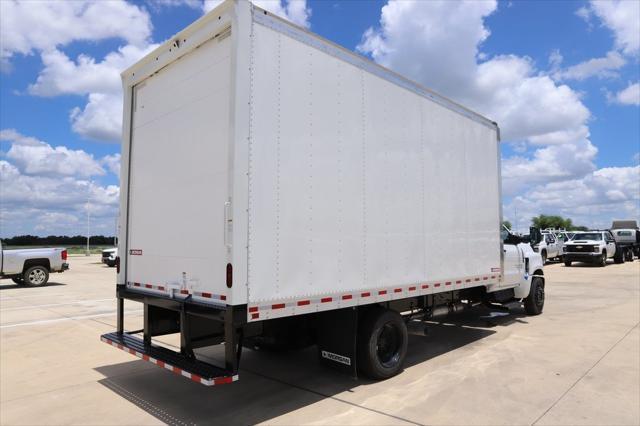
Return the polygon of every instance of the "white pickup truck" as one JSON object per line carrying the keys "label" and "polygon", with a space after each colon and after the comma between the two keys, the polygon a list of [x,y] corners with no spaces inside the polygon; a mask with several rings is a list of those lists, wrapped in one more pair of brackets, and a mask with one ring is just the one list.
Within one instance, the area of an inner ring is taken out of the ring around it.
{"label": "white pickup truck", "polygon": [[67,262],[67,250],[64,248],[50,248],[20,249],[4,250],[0,241],[0,278],[11,278],[15,283],[20,285],[37,286],[45,285],[48,281],[50,273],[57,272],[62,272],[70,268]]}
{"label": "white pickup truck", "polygon": [[587,232],[580,232],[576,233],[572,240],[567,242],[564,246],[563,251],[563,258],[565,266],[571,266],[574,261],[594,263],[600,266],[605,266],[608,258],[613,258],[617,264],[624,261],[621,257],[622,252],[618,251],[616,243],[610,231],[589,231]]}
{"label": "white pickup truck", "polygon": [[117,247],[113,247],[115,248],[111,248],[103,250],[101,256],[101,262],[105,264],[110,267],[115,267],[116,265],[116,260],[118,255],[118,251]]}
{"label": "white pickup truck", "polygon": [[541,255],[542,259],[542,263],[545,264],[548,259],[560,258],[563,254],[563,242],[558,238],[554,232],[548,231],[542,231],[543,238],[538,245],[534,245],[533,249]]}

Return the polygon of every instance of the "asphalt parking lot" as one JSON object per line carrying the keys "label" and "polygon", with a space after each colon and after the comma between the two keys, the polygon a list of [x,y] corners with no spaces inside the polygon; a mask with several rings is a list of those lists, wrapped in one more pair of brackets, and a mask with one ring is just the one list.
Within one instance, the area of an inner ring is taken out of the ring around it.
{"label": "asphalt parking lot", "polygon": [[[209,388],[173,374],[100,342],[100,334],[115,330],[114,269],[101,265],[98,257],[70,257],[71,271],[51,276],[51,284],[41,288],[16,287],[11,280],[0,280],[0,421],[3,425],[70,424],[253,424],[354,424],[593,425],[598,424],[639,425],[640,417],[640,261],[604,267],[550,265],[545,268],[547,296],[544,315],[530,318],[519,312],[500,317],[480,308],[428,326],[426,336],[421,323],[412,323],[407,368],[402,374],[384,382],[356,381],[319,365],[313,348],[295,353],[244,352],[238,383]],[[125,306],[128,330],[141,328],[141,305],[129,302]],[[200,353],[210,359],[222,359],[218,348]],[[170,335],[163,341],[175,345]]]}

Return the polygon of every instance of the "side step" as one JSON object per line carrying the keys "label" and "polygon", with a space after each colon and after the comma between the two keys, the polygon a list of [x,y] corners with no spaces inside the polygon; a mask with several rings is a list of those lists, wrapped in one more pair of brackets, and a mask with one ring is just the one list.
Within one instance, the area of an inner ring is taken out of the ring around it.
{"label": "side step", "polygon": [[152,345],[145,346],[143,340],[139,338],[126,333],[120,334],[116,332],[101,335],[101,341],[102,341],[115,347],[166,369],[180,375],[207,386],[226,384],[231,383],[238,380],[238,374],[198,360],[186,358],[178,352],[172,351],[166,348]]}

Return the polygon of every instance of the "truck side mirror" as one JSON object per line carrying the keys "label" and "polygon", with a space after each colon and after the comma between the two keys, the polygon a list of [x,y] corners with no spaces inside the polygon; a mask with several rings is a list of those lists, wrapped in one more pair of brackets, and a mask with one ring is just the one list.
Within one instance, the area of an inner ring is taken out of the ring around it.
{"label": "truck side mirror", "polygon": [[530,233],[529,231],[530,239],[530,244],[533,245],[539,244],[542,240],[542,234],[540,230],[536,227],[530,227]]}

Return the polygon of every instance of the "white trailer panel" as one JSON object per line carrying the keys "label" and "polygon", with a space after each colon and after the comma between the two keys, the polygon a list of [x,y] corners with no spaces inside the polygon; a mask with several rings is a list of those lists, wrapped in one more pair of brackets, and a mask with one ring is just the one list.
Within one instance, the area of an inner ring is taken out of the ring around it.
{"label": "white trailer panel", "polygon": [[[270,317],[320,309],[325,299],[328,307],[341,307],[341,294],[351,295],[350,302],[365,290],[373,290],[377,300],[397,299],[418,283],[435,282],[437,291],[453,288],[457,281],[463,287],[498,282],[495,274],[501,268],[499,230],[500,223],[498,145],[496,126],[463,114],[370,71],[334,47],[275,18],[256,13],[252,35],[252,92],[249,207],[249,256],[248,303]],[[297,307],[299,300],[309,304]],[[322,49],[313,44],[320,41]]]}

